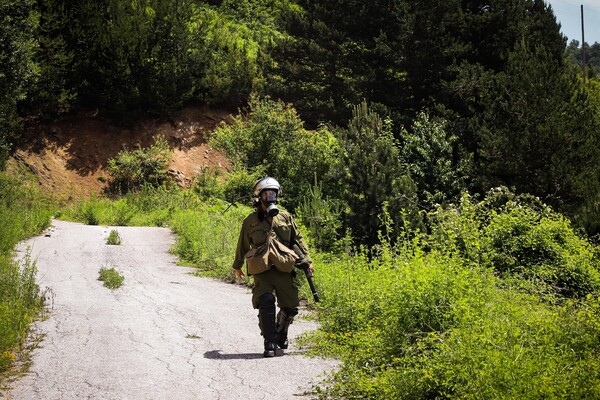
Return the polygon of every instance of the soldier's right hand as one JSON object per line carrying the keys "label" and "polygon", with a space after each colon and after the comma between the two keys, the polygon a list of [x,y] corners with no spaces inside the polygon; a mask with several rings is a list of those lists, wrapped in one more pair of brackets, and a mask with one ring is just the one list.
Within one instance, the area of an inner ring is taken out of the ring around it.
{"label": "soldier's right hand", "polygon": [[242,268],[238,268],[234,269],[235,274],[237,279],[244,279],[245,276],[243,272]]}

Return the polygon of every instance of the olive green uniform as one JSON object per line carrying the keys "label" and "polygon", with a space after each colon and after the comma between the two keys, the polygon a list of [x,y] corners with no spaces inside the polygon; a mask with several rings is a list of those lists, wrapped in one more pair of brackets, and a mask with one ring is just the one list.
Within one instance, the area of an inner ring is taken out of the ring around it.
{"label": "olive green uniform", "polygon": [[[243,222],[232,267],[238,269],[243,267],[246,253],[252,248],[258,247],[266,242],[268,233],[271,227],[271,222],[273,218],[273,230],[272,235],[276,235],[280,242],[289,247],[291,242],[297,243],[303,253],[308,257],[308,248],[295,222],[289,213],[282,210],[279,214],[272,218],[263,214],[259,215],[260,211],[256,211],[247,216]],[[254,275],[254,283],[252,301],[254,308],[258,308],[258,299],[265,293],[275,292],[279,308],[293,308],[299,305],[298,292],[298,286],[294,279],[295,271],[289,273],[281,272],[273,266],[268,271]]]}

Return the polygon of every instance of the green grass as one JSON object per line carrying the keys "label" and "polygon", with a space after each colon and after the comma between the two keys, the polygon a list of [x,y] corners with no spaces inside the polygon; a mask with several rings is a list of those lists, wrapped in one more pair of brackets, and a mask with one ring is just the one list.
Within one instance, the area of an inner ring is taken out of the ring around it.
{"label": "green grass", "polygon": [[30,325],[38,315],[43,305],[43,300],[36,282],[36,264],[27,254],[22,260],[15,260],[13,250],[16,244],[21,240],[39,233],[49,225],[53,207],[51,201],[43,197],[38,188],[37,183],[24,173],[16,177],[9,176],[5,173],[0,173],[0,220],[3,224],[0,228],[0,372],[9,368],[14,361],[19,347],[23,344]]}
{"label": "green grass", "polygon": [[108,237],[107,236],[106,243],[108,245],[120,245],[122,240],[120,235],[118,231],[116,230],[111,230]]}
{"label": "green grass", "polygon": [[119,273],[114,267],[108,268],[103,266],[99,271],[99,276],[98,280],[103,281],[105,286],[111,289],[116,289],[121,287],[124,281],[124,276]]}

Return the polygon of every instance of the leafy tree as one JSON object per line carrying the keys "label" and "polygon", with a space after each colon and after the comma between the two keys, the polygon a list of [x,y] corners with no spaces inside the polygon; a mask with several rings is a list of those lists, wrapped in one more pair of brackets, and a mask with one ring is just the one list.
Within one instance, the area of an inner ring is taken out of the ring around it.
{"label": "leafy tree", "polygon": [[189,95],[189,78],[185,70],[190,67],[187,62],[188,35],[186,23],[191,12],[189,1],[179,1],[151,0],[128,2],[109,0],[104,4],[93,1],[84,1],[75,6],[76,24],[72,29],[73,37],[79,39],[76,49],[78,61],[73,79],[81,82],[79,89],[82,103],[102,107],[121,113],[149,110],[164,111],[181,104]]}
{"label": "leafy tree", "polygon": [[17,111],[17,104],[27,96],[29,87],[35,79],[35,65],[33,61],[33,56],[36,44],[34,36],[37,20],[33,8],[34,2],[29,0],[0,0],[0,168],[3,168],[12,142],[15,138],[20,128],[20,122]]}
{"label": "leafy tree", "polygon": [[76,90],[68,81],[71,75],[75,56],[74,50],[69,41],[69,26],[73,12],[71,8],[64,2],[53,0],[38,0],[36,8],[39,15],[39,23],[36,35],[39,45],[36,49],[34,59],[38,67],[37,72],[37,84],[31,88],[31,93],[24,105],[22,112],[39,114],[47,117],[62,111],[68,111],[76,99]]}
{"label": "leafy tree", "polygon": [[598,180],[598,169],[595,161],[600,155],[597,143],[600,132],[587,96],[581,89],[575,73],[564,70],[560,61],[556,59],[542,46],[531,50],[523,40],[510,55],[506,71],[495,76],[491,91],[483,98],[486,106],[478,139],[481,149],[478,174],[482,187],[505,185],[516,188],[518,192],[539,195],[563,211],[575,212],[592,190],[597,194],[600,187]]}
{"label": "leafy tree", "polygon": [[472,166],[469,157],[461,153],[457,146],[457,137],[446,133],[445,128],[446,122],[429,119],[428,115],[422,113],[414,123],[410,131],[402,129],[400,136],[400,158],[408,168],[411,178],[415,182],[420,202],[428,208],[433,207],[436,202],[440,204],[457,200],[462,192],[468,190],[468,176]]}
{"label": "leafy tree", "polygon": [[578,40],[572,40],[566,48],[566,56],[581,68],[583,61],[583,51],[585,47],[587,73],[589,78],[597,77],[600,73],[600,43],[595,42],[594,44],[590,45],[586,42],[581,48]]}
{"label": "leafy tree", "polygon": [[282,13],[282,23],[289,35],[280,39],[273,55],[276,61],[275,68],[269,72],[267,90],[275,96],[293,102],[311,126],[317,126],[320,121],[332,121],[339,124],[347,122],[351,115],[352,105],[360,103],[365,98],[377,107],[387,110],[385,105],[395,107],[407,97],[404,89],[405,73],[399,66],[405,58],[400,52],[399,45],[405,26],[402,16],[406,14],[404,2],[381,0],[362,2],[338,0],[334,1],[298,1],[304,12]]}
{"label": "leafy tree", "polygon": [[336,194],[339,189],[340,157],[341,148],[339,142],[333,134],[324,127],[316,131],[308,131],[304,129],[303,124],[296,111],[290,104],[265,98],[253,97],[250,101],[250,109],[247,114],[236,117],[230,125],[223,125],[215,132],[211,142],[217,147],[224,149],[237,168],[252,171],[260,169],[267,175],[275,177],[282,185],[285,195],[284,199],[286,207],[293,211],[308,192],[316,174],[327,189],[325,195]]}
{"label": "leafy tree", "polygon": [[189,25],[192,38],[190,52],[193,62],[194,95],[197,99],[211,103],[223,103],[236,106],[244,103],[251,93],[262,86],[264,65],[271,62],[266,50],[275,38],[281,35],[274,25],[273,19],[287,2],[267,2],[263,4],[256,2],[226,2],[217,7],[202,5],[195,7]]}
{"label": "leafy tree", "polygon": [[[347,167],[343,180],[346,191],[343,198],[348,203],[349,211],[345,220],[346,228],[350,228],[353,236],[358,243],[371,247],[379,242],[378,238],[380,233],[393,238],[398,233],[390,232],[386,227],[386,223],[382,220],[388,213],[391,218],[394,226],[399,227],[409,223],[417,224],[416,197],[414,183],[410,177],[406,166],[402,164],[398,147],[393,135],[389,119],[384,121],[364,103],[354,108],[353,117],[349,123],[348,129],[340,132],[341,140],[345,151],[344,162]],[[407,209],[407,216],[402,212]]]}

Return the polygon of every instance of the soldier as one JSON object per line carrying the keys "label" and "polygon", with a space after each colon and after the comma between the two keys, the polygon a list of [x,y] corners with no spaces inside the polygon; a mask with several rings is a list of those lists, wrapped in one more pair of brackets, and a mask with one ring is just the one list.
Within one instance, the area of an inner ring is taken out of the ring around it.
{"label": "soldier", "polygon": [[[243,222],[237,246],[233,267],[237,278],[244,279],[244,273],[242,269],[246,254],[251,248],[255,248],[265,243],[269,232],[287,247],[297,244],[309,263],[309,272],[313,272],[314,268],[308,257],[308,250],[305,242],[295,222],[290,214],[284,211],[280,211],[277,206],[277,199],[281,194],[281,188],[277,180],[271,177],[267,177],[258,181],[253,188],[254,204],[256,210],[246,217]],[[254,286],[252,290],[252,303],[254,308],[259,310],[259,325],[264,341],[264,357],[275,357],[276,345],[283,349],[288,349],[288,329],[298,311],[299,300],[298,295],[298,287],[294,279],[296,273],[295,269],[289,273],[281,271],[271,265],[266,271],[253,275],[254,281]],[[275,299],[280,310],[276,316]]]}

